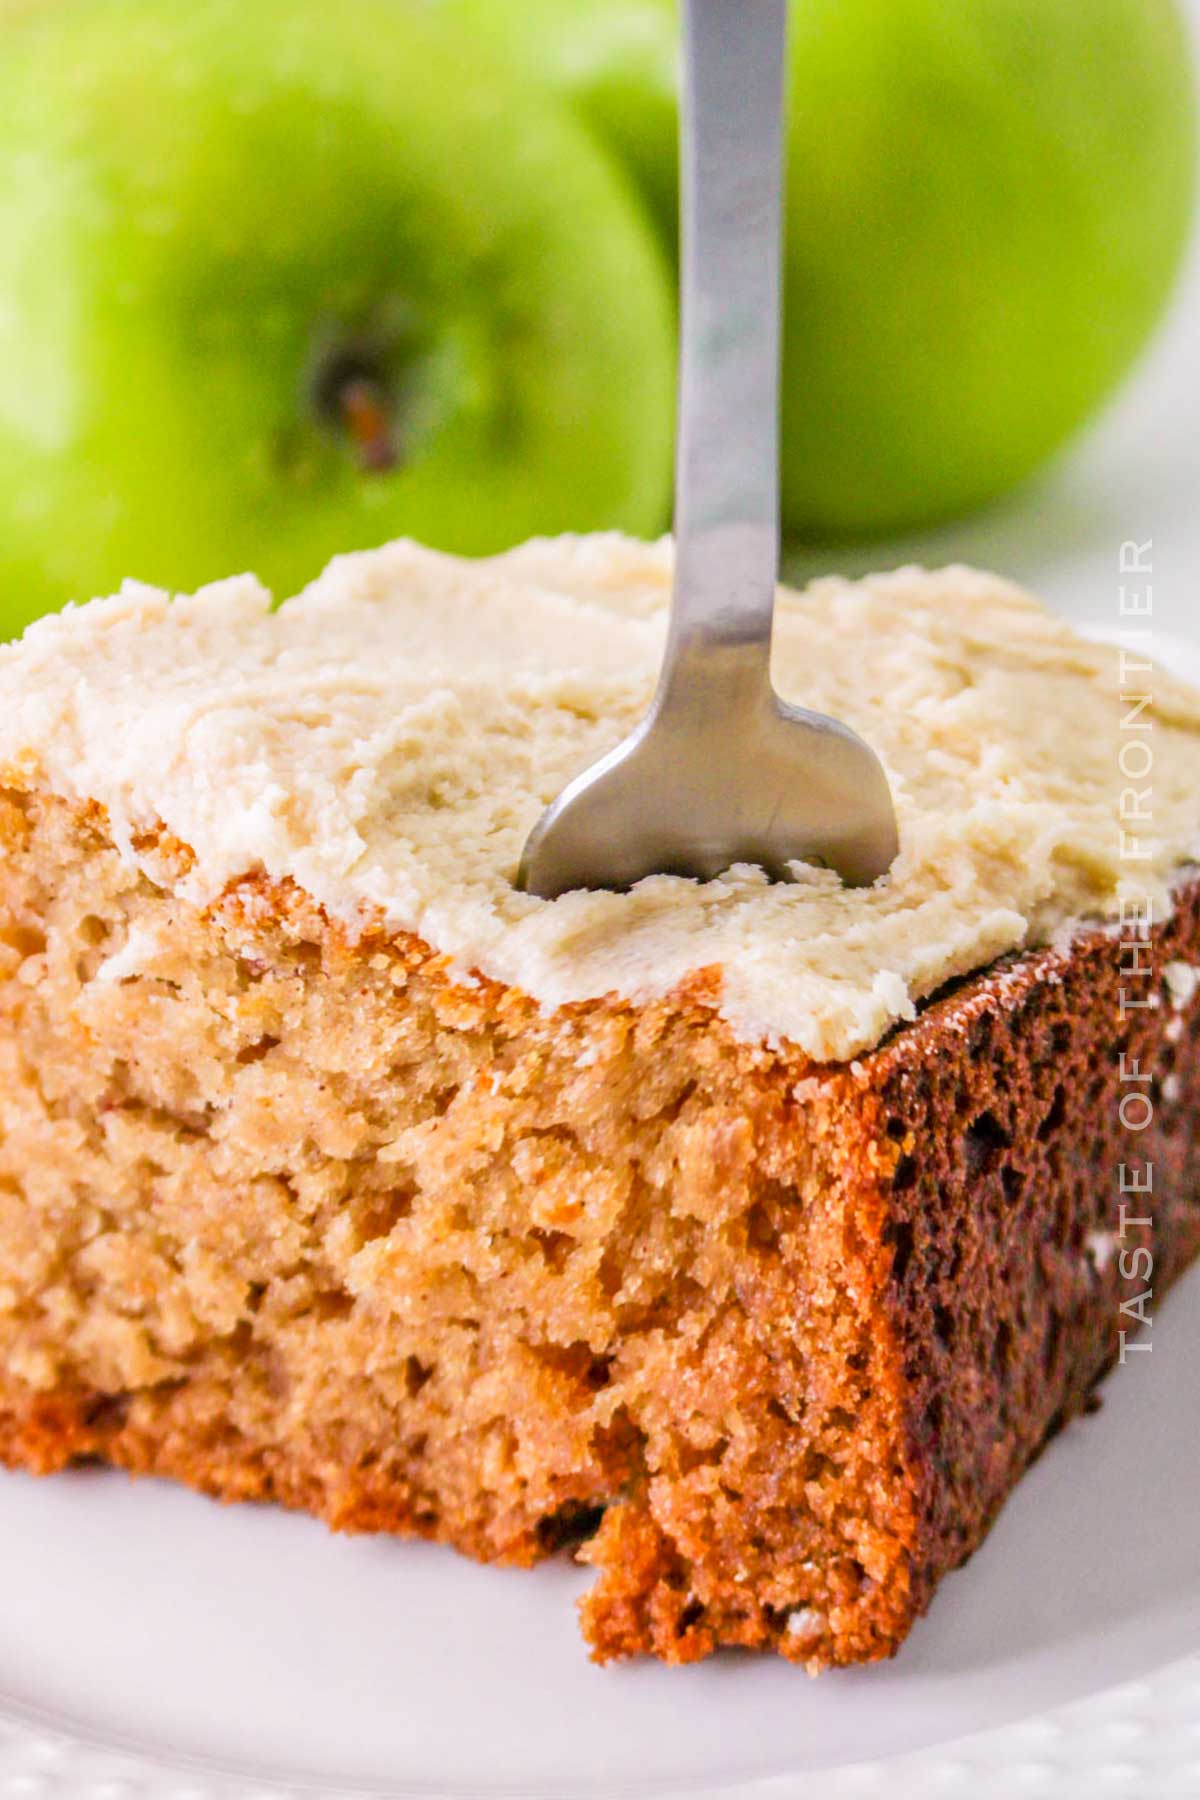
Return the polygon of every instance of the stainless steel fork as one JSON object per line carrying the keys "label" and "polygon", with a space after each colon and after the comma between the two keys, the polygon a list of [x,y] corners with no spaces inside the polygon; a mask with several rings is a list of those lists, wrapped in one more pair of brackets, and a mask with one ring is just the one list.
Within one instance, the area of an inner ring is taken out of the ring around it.
{"label": "stainless steel fork", "polygon": [[735,863],[756,864],[781,881],[794,861],[824,863],[853,885],[871,883],[890,868],[899,843],[887,779],[873,751],[845,724],[780,702],[771,685],[769,662],[779,554],[778,443],[786,0],[685,0],[682,135],[682,331],[675,509],[676,566],[667,645],[657,692],[648,716],[621,745],[571,782],[536,825],[524,850],[518,885],[547,898],[578,887],[623,888],[654,872],[711,879]]}

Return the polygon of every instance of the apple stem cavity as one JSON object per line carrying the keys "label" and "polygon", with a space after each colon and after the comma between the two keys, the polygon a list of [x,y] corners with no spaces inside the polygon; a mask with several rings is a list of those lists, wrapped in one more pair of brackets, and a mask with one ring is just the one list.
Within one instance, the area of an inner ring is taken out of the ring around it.
{"label": "apple stem cavity", "polygon": [[317,413],[349,448],[358,466],[367,473],[394,471],[403,462],[396,397],[370,353],[344,351],[321,360],[311,387],[312,402]]}
{"label": "apple stem cavity", "polygon": [[381,383],[361,374],[348,377],[338,388],[336,403],[340,423],[347,434],[359,465],[366,471],[384,472],[395,468],[400,460],[395,434],[391,398]]}

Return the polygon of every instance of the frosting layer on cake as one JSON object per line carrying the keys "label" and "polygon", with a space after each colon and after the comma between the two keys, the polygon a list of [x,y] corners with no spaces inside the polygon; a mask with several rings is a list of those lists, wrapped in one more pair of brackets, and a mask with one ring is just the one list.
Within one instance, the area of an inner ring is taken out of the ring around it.
{"label": "frosting layer on cake", "polygon": [[1200,694],[1167,674],[1081,638],[1009,582],[961,568],[819,582],[802,594],[781,591],[773,675],[784,699],[845,719],[879,752],[893,786],[903,847],[890,875],[870,890],[845,890],[830,872],[798,868],[795,883],[772,885],[750,867],[705,884],[656,876],[626,894],[574,893],[549,903],[514,891],[513,879],[527,830],[565,782],[627,733],[649,704],[664,639],[672,549],[604,537],[536,541],[492,560],[464,561],[404,543],[339,559],[309,589],[277,610],[255,579],[241,576],[178,599],[140,585],[40,622],[0,654],[0,764],[23,765],[64,795],[101,802],[131,859],[139,831],[161,822],[197,855],[187,890],[200,903],[249,870],[293,878],[336,917],[411,930],[470,970],[519,986],[548,1007],[616,991],[638,1000],[669,992],[699,971],[720,970],[720,1009],[744,1036],[790,1040],[818,1060],[846,1060],[867,1049],[941,984],[1088,918],[1115,919],[1141,905],[1165,913],[1173,875],[1200,847]]}

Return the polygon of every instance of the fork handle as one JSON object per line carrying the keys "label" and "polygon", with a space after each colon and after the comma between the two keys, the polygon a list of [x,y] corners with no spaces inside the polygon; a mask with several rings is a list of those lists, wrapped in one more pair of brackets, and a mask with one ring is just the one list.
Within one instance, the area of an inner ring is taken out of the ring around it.
{"label": "fork handle", "polygon": [[685,0],[681,170],[682,281],[680,375],[675,498],[676,568],[667,648],[658,704],[702,713],[711,726],[714,703],[724,711],[769,693],[770,642],[779,556],[779,484],[780,276],[784,171],[783,104],[788,0]]}

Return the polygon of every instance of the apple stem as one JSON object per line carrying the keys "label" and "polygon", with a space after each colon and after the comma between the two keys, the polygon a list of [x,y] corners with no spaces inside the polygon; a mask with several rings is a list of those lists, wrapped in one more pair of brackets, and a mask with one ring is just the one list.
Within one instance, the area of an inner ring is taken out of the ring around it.
{"label": "apple stem", "polygon": [[336,396],[337,413],[349,436],[361,467],[369,471],[386,471],[395,467],[401,458],[394,437],[392,413],[387,392],[380,384],[361,374],[350,375],[341,385]]}

